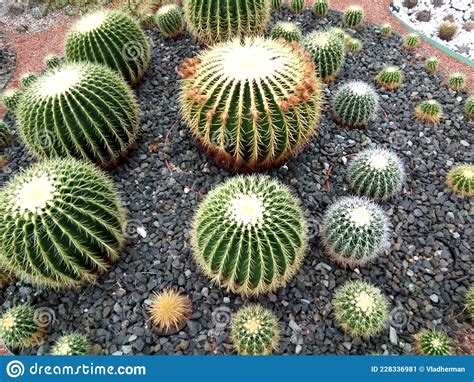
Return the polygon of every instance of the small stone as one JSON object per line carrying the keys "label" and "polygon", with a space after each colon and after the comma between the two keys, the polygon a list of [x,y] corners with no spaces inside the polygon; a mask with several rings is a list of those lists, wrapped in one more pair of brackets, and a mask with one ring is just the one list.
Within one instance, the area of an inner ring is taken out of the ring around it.
{"label": "small stone", "polygon": [[391,327],[390,326],[390,330],[389,335],[390,341],[393,345],[397,345],[398,343],[398,336],[395,328]]}
{"label": "small stone", "polygon": [[439,299],[438,295],[434,294],[431,294],[430,297],[431,301],[435,303],[438,303]]}

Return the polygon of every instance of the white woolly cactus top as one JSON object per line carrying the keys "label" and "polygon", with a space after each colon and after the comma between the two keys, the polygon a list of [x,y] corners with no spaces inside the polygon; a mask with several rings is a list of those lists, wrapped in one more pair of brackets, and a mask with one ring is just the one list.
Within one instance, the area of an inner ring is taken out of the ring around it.
{"label": "white woolly cactus top", "polygon": [[93,31],[99,28],[104,23],[110,13],[101,9],[100,11],[94,12],[86,15],[79,20],[74,27],[77,32],[84,33],[88,33]]}
{"label": "white woolly cactus top", "polygon": [[348,7],[347,7],[345,11],[352,12],[363,12],[363,8],[357,5],[352,5]]}
{"label": "white woolly cactus top", "polygon": [[297,25],[291,22],[282,22],[278,23],[278,26],[284,30],[289,32],[293,31],[298,30],[298,29]]}
{"label": "white woolly cactus top", "polygon": [[363,290],[354,296],[354,305],[357,310],[361,313],[370,316],[376,306],[376,302],[373,296],[372,296],[365,291]]}
{"label": "white woolly cactus top", "polygon": [[264,221],[265,208],[262,197],[252,193],[253,194],[239,194],[229,201],[228,212],[229,217],[238,224],[248,227],[248,228],[257,226],[261,227]]}
{"label": "white woolly cactus top", "polygon": [[81,71],[79,67],[74,65],[66,66],[56,70],[52,71],[51,74],[40,78],[38,89],[39,94],[44,98],[54,97],[65,93],[72,89],[76,84],[80,82],[82,75]]}
{"label": "white woolly cactus top", "polygon": [[346,84],[348,90],[349,90],[355,95],[359,96],[363,96],[369,94],[374,95],[372,96],[377,97],[376,93],[373,88],[372,86],[365,82],[361,81],[352,81]]}
{"label": "white woolly cactus top", "polygon": [[178,6],[175,4],[167,4],[160,7],[157,12],[157,15],[162,15],[166,14],[171,11],[174,10],[179,10],[179,6]]}
{"label": "white woolly cactus top", "polygon": [[403,164],[398,156],[393,152],[389,150],[382,148],[374,148],[372,149],[368,149],[363,151],[360,155],[364,155],[364,157],[368,159],[368,163],[371,169],[376,170],[383,171],[387,169],[391,165],[395,165],[402,174],[402,178],[404,175]]}

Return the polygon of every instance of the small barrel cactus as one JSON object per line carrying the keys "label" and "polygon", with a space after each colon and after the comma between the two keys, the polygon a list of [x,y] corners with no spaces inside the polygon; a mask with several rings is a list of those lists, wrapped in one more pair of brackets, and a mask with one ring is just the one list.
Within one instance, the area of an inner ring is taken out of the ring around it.
{"label": "small barrel cactus", "polygon": [[9,88],[2,93],[2,97],[1,98],[2,102],[6,108],[14,114],[16,114],[17,109],[19,104],[19,102],[23,93],[21,90],[14,88]]}
{"label": "small barrel cactus", "polygon": [[354,52],[358,52],[362,51],[363,47],[363,45],[361,41],[359,39],[350,37],[345,41],[345,46],[347,50],[347,51]]}
{"label": "small barrel cactus", "polygon": [[364,150],[351,160],[348,170],[348,179],[352,188],[362,195],[379,200],[383,200],[392,196],[401,190],[405,174],[401,161],[396,154],[388,150],[378,148],[374,149],[368,149]]}
{"label": "small barrel cactus", "polygon": [[32,347],[40,341],[44,335],[44,327],[38,318],[38,313],[34,308],[29,305],[19,305],[6,311],[0,318],[0,340],[8,347],[12,349],[20,349]]}
{"label": "small barrel cactus", "polygon": [[418,46],[420,42],[420,38],[418,34],[414,33],[410,33],[405,36],[403,41],[403,45],[405,49],[405,50],[410,51],[414,50]]}
{"label": "small barrel cactus", "polygon": [[283,39],[287,42],[294,42],[292,41],[300,42],[302,38],[302,33],[300,28],[295,23],[287,22],[277,22],[270,32],[270,37],[276,40]]}
{"label": "small barrel cactus", "polygon": [[246,295],[256,295],[273,291],[292,277],[299,267],[306,248],[306,224],[299,203],[286,187],[276,181],[264,176],[239,176],[229,180],[212,191],[200,207],[194,220],[192,241],[196,260],[205,273],[219,285],[231,291]]}
{"label": "small barrel cactus", "polygon": [[282,0],[271,0],[271,5],[273,10],[277,10],[281,8],[282,4]]}
{"label": "small barrel cactus", "polygon": [[27,73],[22,74],[20,79],[22,84],[25,88],[29,86],[34,83],[37,79],[38,77],[36,74],[30,73],[29,72]]}
{"label": "small barrel cactus", "polygon": [[202,42],[210,45],[216,43],[226,41],[234,37],[239,37],[254,36],[261,35],[265,30],[270,18],[272,4],[270,0],[248,0],[244,1],[226,0],[186,0],[183,2],[185,17],[190,31],[196,38]]}
{"label": "small barrel cactus", "polygon": [[122,230],[125,220],[122,205],[114,187],[108,178],[91,164],[71,159],[57,159],[41,163],[14,177],[4,188],[0,194],[0,251],[4,264],[21,278],[32,283],[54,287],[63,287],[74,286],[94,280],[98,274],[108,268],[109,264],[118,258],[118,253],[123,243],[123,234]]}
{"label": "small barrel cactus", "polygon": [[464,74],[463,74],[459,72],[454,72],[456,73],[452,73],[449,77],[448,83],[450,88],[455,91],[460,91],[464,90],[466,81],[465,78]]}
{"label": "small barrel cactus", "polygon": [[53,69],[58,67],[62,65],[64,62],[63,58],[56,55],[50,54],[44,58],[44,64],[47,70],[48,69]]}
{"label": "small barrel cactus", "polygon": [[437,70],[438,70],[440,63],[437,57],[430,57],[426,60],[425,65],[425,67],[426,71],[430,72],[434,72]]}
{"label": "small barrel cactus", "polygon": [[363,9],[359,6],[355,5],[353,5],[344,10],[342,17],[343,23],[344,26],[350,28],[354,29],[360,27],[362,24],[364,17],[364,13]]}
{"label": "small barrel cactus", "polygon": [[389,23],[385,23],[380,26],[380,31],[381,35],[385,37],[389,37],[391,36],[393,32],[392,27]]}
{"label": "small barrel cactus", "polygon": [[67,34],[65,52],[68,62],[93,62],[103,64],[123,75],[125,79],[133,85],[137,84],[145,75],[151,60],[151,49],[148,41],[142,29],[132,18],[121,12],[102,9],[83,16],[71,29]]}
{"label": "small barrel cactus", "polygon": [[61,337],[57,340],[50,351],[50,355],[57,356],[85,356],[91,354],[91,346],[89,341],[86,336],[78,333],[72,333]]}
{"label": "small barrel cactus", "polygon": [[276,317],[271,311],[257,304],[251,304],[239,310],[233,319],[231,329],[231,336],[232,342],[238,354],[245,355],[270,355],[278,346],[280,338],[280,326]]}
{"label": "small barrel cactus", "polygon": [[327,254],[335,261],[344,267],[348,266],[352,268],[362,265],[375,258],[384,248],[388,246],[388,220],[384,211],[375,204],[365,199],[357,197],[344,197],[334,204],[326,211],[323,222],[322,231],[322,240],[325,246]]}
{"label": "small barrel cactus", "polygon": [[471,283],[466,294],[465,300],[466,308],[470,316],[471,320],[473,320],[474,322],[474,283]]}
{"label": "small barrel cactus", "polygon": [[415,109],[414,113],[417,119],[427,122],[435,123],[439,123],[443,116],[443,112],[441,104],[435,100],[425,100],[418,104]]}
{"label": "small barrel cactus", "polygon": [[318,18],[324,17],[328,14],[329,8],[329,0],[315,0],[313,4],[312,11],[313,15]]}
{"label": "small barrel cactus", "polygon": [[188,297],[173,289],[166,289],[152,298],[148,310],[152,324],[159,333],[165,335],[170,335],[181,331],[186,325],[192,313],[192,304]]}
{"label": "small barrel cactus", "polygon": [[414,336],[415,340],[415,348],[418,354],[422,355],[435,356],[448,355],[452,354],[453,348],[452,341],[443,333],[439,331],[425,329],[418,333]]}
{"label": "small barrel cactus", "polygon": [[360,81],[351,81],[339,87],[334,97],[332,105],[334,119],[341,125],[349,127],[359,127],[367,125],[369,121],[373,120],[378,109],[378,97],[374,89],[367,83]]}
{"label": "small barrel cactus", "polygon": [[304,37],[303,42],[304,48],[309,52],[315,63],[317,72],[323,82],[331,82],[335,80],[344,62],[345,55],[344,42],[336,32],[332,30],[333,31],[323,32],[315,31]]}
{"label": "small barrel cactus", "polygon": [[387,300],[378,288],[364,281],[349,281],[340,288],[336,293],[334,301],[334,305],[335,317],[342,329],[354,336],[360,336],[366,338],[371,337],[381,332],[387,324],[389,313]]}
{"label": "small barrel cactus", "polygon": [[464,109],[465,114],[467,115],[470,120],[474,120],[474,95],[470,95],[466,100],[465,102]]}
{"label": "small barrel cactus", "polygon": [[451,41],[458,30],[458,26],[455,23],[447,21],[448,22],[443,22],[438,28],[438,37],[443,40],[447,41]]}
{"label": "small barrel cactus", "polygon": [[474,165],[465,163],[467,164],[462,164],[452,167],[447,176],[447,184],[450,189],[456,194],[462,197],[470,197],[474,196]]}
{"label": "small barrel cactus", "polygon": [[290,0],[290,8],[291,12],[296,13],[300,13],[304,12],[305,8],[305,0]]}
{"label": "small barrel cactus", "polygon": [[[307,54],[297,43],[283,44],[272,39],[250,38],[242,42],[238,39],[219,44],[195,58],[186,60],[180,73],[183,78],[181,98],[182,110],[185,119],[193,132],[207,150],[216,156],[220,164],[235,170],[259,170],[276,166],[298,152],[314,133],[321,114],[322,93],[321,86],[314,72],[314,66]],[[211,77],[216,81],[209,81]]]}
{"label": "small barrel cactus", "polygon": [[35,155],[41,158],[72,156],[92,161],[105,167],[114,165],[129,150],[131,145],[135,142],[139,127],[139,115],[138,104],[135,96],[124,79],[105,66],[91,63],[71,63],[48,71],[33,84],[25,90],[16,112],[21,135],[27,146]]}
{"label": "small barrel cactus", "polygon": [[174,38],[180,36],[184,28],[184,20],[181,7],[175,4],[168,4],[160,7],[156,14],[156,22],[162,34],[166,37]]}
{"label": "small barrel cactus", "polygon": [[11,132],[7,124],[2,120],[0,120],[0,147],[4,147],[7,146],[11,139]]}
{"label": "small barrel cactus", "polygon": [[387,66],[380,71],[375,78],[378,85],[388,90],[393,90],[397,88],[402,84],[403,80],[403,75],[399,67],[393,66]]}

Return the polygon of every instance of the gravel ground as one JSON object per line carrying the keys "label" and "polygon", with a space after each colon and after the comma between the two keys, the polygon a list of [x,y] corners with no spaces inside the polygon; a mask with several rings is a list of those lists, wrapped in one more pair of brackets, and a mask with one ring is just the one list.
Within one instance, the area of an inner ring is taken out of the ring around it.
{"label": "gravel ground", "polygon": [[[437,327],[453,335],[459,329],[471,329],[462,306],[465,291],[474,278],[472,263],[472,224],[473,202],[453,196],[444,185],[445,174],[453,163],[472,162],[472,129],[461,110],[467,94],[450,91],[438,76],[425,73],[419,58],[402,50],[400,37],[382,39],[371,24],[363,29],[352,33],[366,45],[363,52],[349,55],[339,80],[326,88],[327,100],[340,83],[352,79],[371,81],[383,64],[401,65],[406,78],[402,87],[392,93],[378,89],[384,111],[365,129],[346,129],[334,124],[327,107],[318,134],[303,152],[285,165],[268,173],[292,187],[302,201],[311,229],[310,249],[300,270],[287,286],[257,300],[274,311],[281,322],[283,336],[277,354],[370,354],[374,352],[404,354],[412,351],[412,334],[424,327]],[[158,32],[152,32],[154,65],[138,91],[142,109],[142,133],[136,150],[131,153],[127,162],[110,172],[129,209],[128,240],[120,261],[94,285],[66,291],[50,291],[17,282],[0,291],[3,310],[23,301],[54,310],[55,320],[44,343],[30,352],[44,355],[59,335],[74,330],[85,332],[96,345],[95,352],[105,354],[232,354],[228,336],[230,315],[247,302],[237,295],[227,294],[214,285],[196,268],[189,246],[191,220],[196,207],[206,193],[231,175],[209,161],[180,119],[177,101],[179,90],[175,71],[182,59],[198,53],[200,46],[187,34],[175,41],[163,39]],[[349,155],[375,144],[393,148],[405,161],[408,177],[404,192],[383,204],[390,217],[393,231],[390,250],[369,266],[351,271],[339,268],[323,254],[318,236],[318,224],[327,206],[340,196],[348,194],[345,172]],[[380,335],[369,340],[347,337],[334,322],[331,299],[335,290],[349,279],[366,279],[381,288],[390,301],[392,310],[390,324]],[[150,329],[145,308],[151,293],[170,286],[175,287],[192,298],[194,312],[187,327],[175,336],[161,337]],[[433,96],[442,103],[446,118],[437,126],[419,123],[411,115],[417,102]],[[16,138],[5,154],[11,163],[4,168],[4,181],[33,160]],[[274,16],[279,19],[296,18],[306,32],[338,24],[339,14],[332,11],[328,20],[314,21],[309,13],[291,17],[285,10]]]}

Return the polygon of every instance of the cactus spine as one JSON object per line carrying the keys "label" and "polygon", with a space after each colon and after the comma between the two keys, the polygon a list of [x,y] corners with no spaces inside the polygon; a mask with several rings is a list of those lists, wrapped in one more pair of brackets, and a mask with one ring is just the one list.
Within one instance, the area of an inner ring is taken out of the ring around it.
{"label": "cactus spine", "polygon": [[443,40],[447,41],[451,41],[458,30],[458,26],[455,23],[451,22],[444,22],[439,26],[438,31],[438,37]]}
{"label": "cactus spine", "polygon": [[156,18],[157,24],[161,32],[165,37],[169,37],[174,38],[180,36],[184,28],[184,21],[181,8],[175,4],[169,4],[163,6],[157,11]]}
{"label": "cactus spine", "polygon": [[354,5],[347,8],[343,13],[343,25],[346,27],[354,29],[359,28],[362,24],[362,22],[364,18],[364,12],[362,8]]}
{"label": "cactus spine", "polygon": [[151,321],[153,325],[161,334],[168,335],[176,333],[183,329],[186,325],[192,312],[192,304],[189,298],[172,289],[167,289],[158,294],[155,294],[148,309]]}
{"label": "cactus spine", "polygon": [[84,335],[77,333],[73,333],[68,335],[63,336],[58,339],[52,348],[50,354],[56,356],[85,356],[91,354],[91,346],[88,340]]}
{"label": "cactus spine", "polygon": [[439,123],[443,115],[442,106],[438,101],[434,100],[425,100],[416,106],[414,113],[417,119],[428,122],[435,123]]}
{"label": "cactus spine", "polygon": [[287,42],[294,42],[292,41],[300,42],[302,38],[302,34],[301,30],[295,23],[287,22],[277,22],[270,32],[271,37],[276,40],[283,39]]}
{"label": "cactus spine", "polygon": [[290,8],[291,12],[296,13],[300,13],[304,12],[305,8],[305,0],[290,0]]}
{"label": "cactus spine", "polygon": [[425,65],[425,69],[429,72],[434,72],[438,69],[440,64],[439,60],[435,57],[430,57],[426,60]]}
{"label": "cactus spine", "polygon": [[430,356],[450,355],[453,349],[451,340],[443,333],[438,331],[425,329],[415,335],[415,348],[418,354],[423,355],[432,355]]}
{"label": "cactus spine", "polygon": [[397,88],[402,84],[403,80],[403,75],[401,71],[398,67],[392,66],[387,66],[381,70],[375,78],[378,85],[388,90],[393,90]]}
{"label": "cactus spine", "polygon": [[447,184],[450,189],[456,194],[462,197],[470,197],[474,196],[474,165],[466,163],[452,167],[447,176]]}
{"label": "cactus spine", "polygon": [[312,11],[313,15],[318,18],[324,17],[328,14],[329,8],[329,0],[315,0],[313,4]]}
{"label": "cactus spine", "polygon": [[44,329],[38,319],[37,311],[32,307],[28,305],[19,305],[6,311],[0,318],[0,340],[8,347],[15,349],[29,348],[37,344],[44,335]]}

